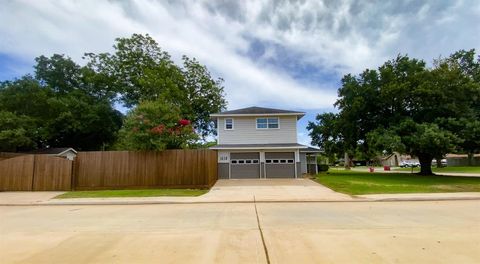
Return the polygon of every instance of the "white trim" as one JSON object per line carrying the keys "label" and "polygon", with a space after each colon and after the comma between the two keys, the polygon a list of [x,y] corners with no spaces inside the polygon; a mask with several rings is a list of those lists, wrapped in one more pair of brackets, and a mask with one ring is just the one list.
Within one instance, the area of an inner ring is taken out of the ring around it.
{"label": "white trim", "polygon": [[306,114],[303,112],[297,112],[293,113],[281,113],[263,114],[212,114],[209,116],[214,117],[230,117],[228,116],[236,117],[240,117],[247,116],[245,117],[254,116],[303,116]]}
{"label": "white trim", "polygon": [[294,165],[295,175],[295,179],[299,178],[297,176],[297,163],[295,159],[294,161]]}
{"label": "white trim", "polygon": [[69,151],[71,151],[75,154],[77,154],[77,150],[76,152],[73,148],[69,148],[59,153],[55,154],[52,155],[61,155]]}
{"label": "white trim", "polygon": [[[234,118],[228,117],[226,118],[224,118],[224,130],[228,131],[233,130],[234,130]],[[227,129],[227,124],[226,120],[229,119],[231,119],[232,127],[231,129]]]}
{"label": "white trim", "polygon": [[217,134],[216,136],[217,140],[217,144],[221,144],[220,135],[221,133],[220,132],[219,121],[220,123],[220,118],[217,117],[216,120],[217,120],[216,129]]}
{"label": "white trim", "polygon": [[[268,125],[269,125],[268,121],[268,117],[264,118],[266,117],[255,118],[255,126],[256,130],[270,130],[275,129],[273,130],[280,129],[280,117],[276,116],[278,117],[269,117],[272,118],[277,118],[277,123],[278,127],[276,128],[269,128]],[[265,128],[258,128],[258,119],[267,119],[267,127]]]}
{"label": "white trim", "polygon": [[[217,151],[218,161],[218,163],[229,163],[230,161],[230,153],[228,151],[224,151],[220,150],[221,151]],[[227,158],[223,160],[222,159],[222,158]]]}
{"label": "white trim", "polygon": [[294,154],[295,171],[295,177],[297,180],[298,176],[297,167],[297,162],[300,162],[300,166],[301,166],[300,151],[301,150],[296,150]]}
{"label": "white trim", "polygon": [[[259,159],[231,159],[230,162],[231,164],[240,165],[258,165],[260,163]],[[243,162],[238,162],[241,160]],[[246,162],[248,160],[251,162]],[[258,161],[256,162],[253,161]]]}
{"label": "white trim", "polygon": [[219,148],[215,148],[215,146],[208,148],[214,150],[261,150],[280,149],[297,149],[308,148],[305,146],[301,146],[283,147],[237,147]]}
{"label": "white trim", "polygon": [[228,163],[229,165],[228,166],[229,170],[229,174],[228,178],[231,179],[231,166],[232,166],[230,162]]}
{"label": "white trim", "polygon": [[262,177],[262,175],[261,170],[262,166],[261,163],[262,165],[261,160],[261,152],[259,152],[259,164],[258,162],[259,168],[259,177],[261,180]]}

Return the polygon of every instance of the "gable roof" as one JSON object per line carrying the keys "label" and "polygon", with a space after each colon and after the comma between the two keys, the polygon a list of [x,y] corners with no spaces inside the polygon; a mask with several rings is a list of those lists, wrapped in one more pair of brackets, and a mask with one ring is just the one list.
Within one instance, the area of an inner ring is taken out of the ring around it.
{"label": "gable roof", "polygon": [[321,153],[322,151],[320,149],[312,147],[307,147],[306,149],[300,150],[300,152],[311,153]]}
{"label": "gable roof", "polygon": [[216,113],[211,115],[212,117],[221,116],[241,116],[262,115],[292,115],[299,116],[299,118],[304,116],[305,112],[277,109],[261,107],[253,106],[251,107],[250,107]]}
{"label": "gable roof", "polygon": [[28,153],[35,154],[44,154],[59,155],[69,151],[71,151],[74,153],[78,153],[72,148],[46,148],[44,149],[40,149],[33,151],[32,151]]}

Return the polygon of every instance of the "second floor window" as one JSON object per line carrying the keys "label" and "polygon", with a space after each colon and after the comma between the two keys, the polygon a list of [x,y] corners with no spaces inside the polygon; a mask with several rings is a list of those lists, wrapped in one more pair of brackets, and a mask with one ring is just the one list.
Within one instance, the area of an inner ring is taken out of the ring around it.
{"label": "second floor window", "polygon": [[279,128],[279,118],[277,117],[275,118],[257,118],[256,121],[256,128],[259,129],[275,129]]}
{"label": "second floor window", "polygon": [[225,130],[233,130],[233,119],[231,118],[226,118],[225,121]]}

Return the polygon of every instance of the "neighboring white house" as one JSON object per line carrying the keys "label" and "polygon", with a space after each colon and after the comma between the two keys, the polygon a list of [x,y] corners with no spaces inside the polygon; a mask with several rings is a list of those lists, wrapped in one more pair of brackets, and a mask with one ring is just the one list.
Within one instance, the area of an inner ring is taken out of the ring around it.
{"label": "neighboring white house", "polygon": [[217,123],[217,145],[210,148],[218,151],[218,174],[221,179],[268,178],[297,178],[307,171],[307,162],[306,155],[319,151],[297,143],[297,121],[304,116],[304,112],[255,107],[241,109],[212,114],[211,116]]}
{"label": "neighboring white house", "polygon": [[74,160],[77,154],[77,150],[76,152],[73,148],[44,148],[46,149],[41,149],[30,152],[30,153],[35,154],[44,154],[52,156],[63,157],[69,160]]}

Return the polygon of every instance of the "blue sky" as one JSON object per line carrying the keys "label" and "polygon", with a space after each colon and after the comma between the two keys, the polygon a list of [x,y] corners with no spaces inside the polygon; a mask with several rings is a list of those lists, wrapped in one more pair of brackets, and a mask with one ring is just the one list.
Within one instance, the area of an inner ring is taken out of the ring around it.
{"label": "blue sky", "polygon": [[128,36],[134,33],[147,33],[156,39],[162,48],[170,53],[175,61],[179,61],[183,54],[196,58],[208,67],[215,77],[223,77],[229,110],[252,105],[305,111],[307,115],[300,121],[298,127],[300,143],[310,143],[305,127],[308,121],[314,120],[316,113],[335,110],[333,106],[341,77],[348,73],[357,74],[367,68],[375,68],[398,54],[405,54],[431,62],[435,58],[448,55],[459,49],[480,49],[480,1],[472,0],[448,1],[436,0],[414,1],[356,1],[350,0],[328,1],[260,1],[217,1],[213,0],[189,1],[160,1],[146,0],[124,1],[103,1],[93,0],[77,1],[47,0],[31,1],[4,1],[0,10],[0,80],[8,80],[33,72],[32,66],[36,55],[67,54],[80,64],[86,63],[81,59],[83,52],[109,52],[115,38]]}

